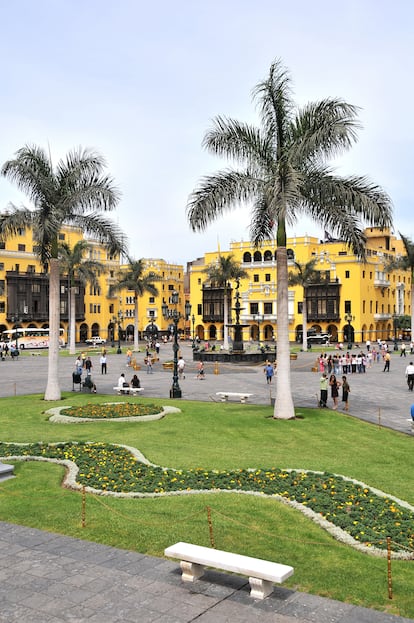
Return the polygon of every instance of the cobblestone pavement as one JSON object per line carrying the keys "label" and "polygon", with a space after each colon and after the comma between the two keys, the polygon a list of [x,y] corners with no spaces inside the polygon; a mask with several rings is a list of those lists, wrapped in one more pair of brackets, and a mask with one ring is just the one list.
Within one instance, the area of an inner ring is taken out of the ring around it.
{"label": "cobblestone pavement", "polygon": [[[412,620],[277,587],[271,596],[262,601],[250,599],[247,578],[210,571],[192,586],[181,582],[178,563],[128,551],[0,522],[0,623],[116,623],[127,622],[185,623],[195,621],[199,623],[260,623],[404,623]],[[350,415],[412,435],[411,424],[407,421],[414,396],[408,390],[403,372],[411,357],[401,358],[393,353],[390,373],[382,373],[383,367],[379,362],[364,374],[349,375],[351,390]],[[196,380],[195,365],[191,360],[191,348],[185,344],[181,349],[187,362],[185,378],[179,381],[185,399],[217,401],[216,391],[244,391],[254,394],[250,401],[268,406],[276,388],[266,384],[262,366],[219,365],[215,375],[213,365],[206,365],[206,380]],[[20,360],[0,363],[2,374],[0,397],[44,391],[46,381],[47,357],[23,355]],[[317,353],[299,353],[297,361],[292,361],[292,382],[295,406],[300,408],[316,406],[320,373],[311,372]],[[92,354],[93,374],[99,393],[114,395],[113,389],[121,372],[129,379],[133,371],[126,367],[126,355],[110,355],[108,359],[108,375],[100,375],[98,353]],[[168,398],[173,375],[157,363],[152,374],[146,374],[145,366],[138,373],[147,396]],[[62,357],[59,363],[59,373],[62,390],[71,392],[74,357]],[[171,358],[171,345],[161,347],[161,361]],[[143,363],[142,353],[137,360]]]}

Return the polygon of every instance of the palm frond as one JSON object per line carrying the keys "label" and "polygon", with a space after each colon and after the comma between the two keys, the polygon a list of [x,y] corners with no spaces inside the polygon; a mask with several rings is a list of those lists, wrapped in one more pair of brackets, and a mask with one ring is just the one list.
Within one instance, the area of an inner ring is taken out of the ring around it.
{"label": "palm frond", "polygon": [[201,181],[199,187],[194,190],[191,194],[187,206],[187,214],[190,226],[193,231],[201,231],[205,230],[208,224],[216,219],[226,211],[228,211],[251,198],[260,192],[260,188],[263,184],[262,180],[255,177],[248,170],[244,171],[224,170],[210,176],[205,176]]}

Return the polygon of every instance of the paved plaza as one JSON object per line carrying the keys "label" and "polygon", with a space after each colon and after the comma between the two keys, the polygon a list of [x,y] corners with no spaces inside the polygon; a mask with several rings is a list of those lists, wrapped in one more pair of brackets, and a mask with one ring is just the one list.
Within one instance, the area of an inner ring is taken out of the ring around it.
{"label": "paved plaza", "polygon": [[[210,571],[193,585],[181,582],[179,563],[33,529],[0,522],[0,623],[7,623],[122,623],[184,623],[196,621],[200,623],[272,623],[404,623],[407,619],[278,587],[269,598],[259,601],[250,599],[247,578]],[[411,359],[392,355],[390,373],[383,373],[383,364],[376,364],[364,374],[348,375],[351,388],[350,415],[412,435],[409,414],[414,395],[408,391],[403,371]],[[193,399],[217,402],[217,409],[221,408],[216,391],[252,392],[251,402],[269,406],[276,387],[267,385],[262,366],[240,366],[220,364],[214,375],[214,365],[206,365],[206,380],[198,380],[189,345],[182,345],[182,353],[187,363],[185,377],[180,383],[184,401]],[[42,392],[45,386],[47,370],[47,357],[22,355],[19,360],[1,362],[2,378],[0,397]],[[311,371],[318,352],[299,353],[297,361],[292,361],[292,382],[295,407],[316,407],[320,374]],[[108,356],[108,375],[101,375],[99,367],[99,352],[92,353],[93,375],[99,394],[115,395],[113,389],[121,372],[130,380],[134,371],[126,367],[126,354]],[[146,397],[164,397],[168,405],[172,374],[157,363],[152,374],[147,374],[145,366],[138,372]],[[71,391],[75,357],[61,356],[59,373],[62,391]],[[172,358],[171,345],[161,346],[161,362]],[[144,355],[140,354],[138,360],[142,365]]]}

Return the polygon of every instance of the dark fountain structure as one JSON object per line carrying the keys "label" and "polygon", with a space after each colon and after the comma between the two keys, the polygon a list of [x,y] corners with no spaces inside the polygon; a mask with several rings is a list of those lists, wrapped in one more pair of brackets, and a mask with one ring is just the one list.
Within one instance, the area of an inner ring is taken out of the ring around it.
{"label": "dark fountain structure", "polygon": [[266,361],[274,362],[276,358],[276,346],[270,349],[263,347],[257,351],[245,351],[242,334],[242,329],[250,325],[244,324],[240,324],[240,313],[241,309],[239,288],[240,284],[238,279],[236,285],[235,306],[231,309],[235,311],[235,323],[227,325],[229,329],[233,330],[233,348],[227,352],[219,350],[198,350],[194,348],[193,353],[193,360],[207,362],[215,362],[249,364],[260,363]]}

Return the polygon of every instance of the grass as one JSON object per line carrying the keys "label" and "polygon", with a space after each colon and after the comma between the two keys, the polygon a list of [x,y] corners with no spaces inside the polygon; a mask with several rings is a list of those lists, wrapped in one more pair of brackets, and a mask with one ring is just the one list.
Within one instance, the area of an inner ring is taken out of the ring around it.
{"label": "grass", "polygon": [[[206,506],[211,507],[214,539],[217,547],[289,564],[295,567],[295,573],[286,584],[292,588],[414,618],[412,591],[414,580],[413,561],[392,561],[393,601],[387,598],[387,560],[369,557],[339,543],[299,512],[272,499],[231,493],[189,495],[148,499],[117,499],[88,495],[86,502],[86,527],[81,528],[81,495],[60,487],[63,474],[63,467],[46,463],[16,462],[16,478],[2,483],[0,489],[0,519],[161,556],[165,547],[180,539],[210,545]],[[44,411],[57,404],[44,402],[41,396],[26,396],[0,400],[1,441],[17,442],[58,441],[95,441],[136,446],[152,463],[182,469],[197,468],[228,470],[237,468],[262,467],[296,468],[337,473],[353,478],[414,504],[414,482],[405,476],[414,469],[412,439],[408,436],[359,421],[337,412],[300,409],[302,418],[294,421],[276,421],[271,418],[272,408],[264,406],[228,404],[221,405],[182,401],[175,402],[183,411],[155,422],[144,423],[114,422],[57,425],[49,422]],[[58,406],[104,402],[102,397],[66,393]],[[151,403],[165,404],[166,400],[151,399]]]}

